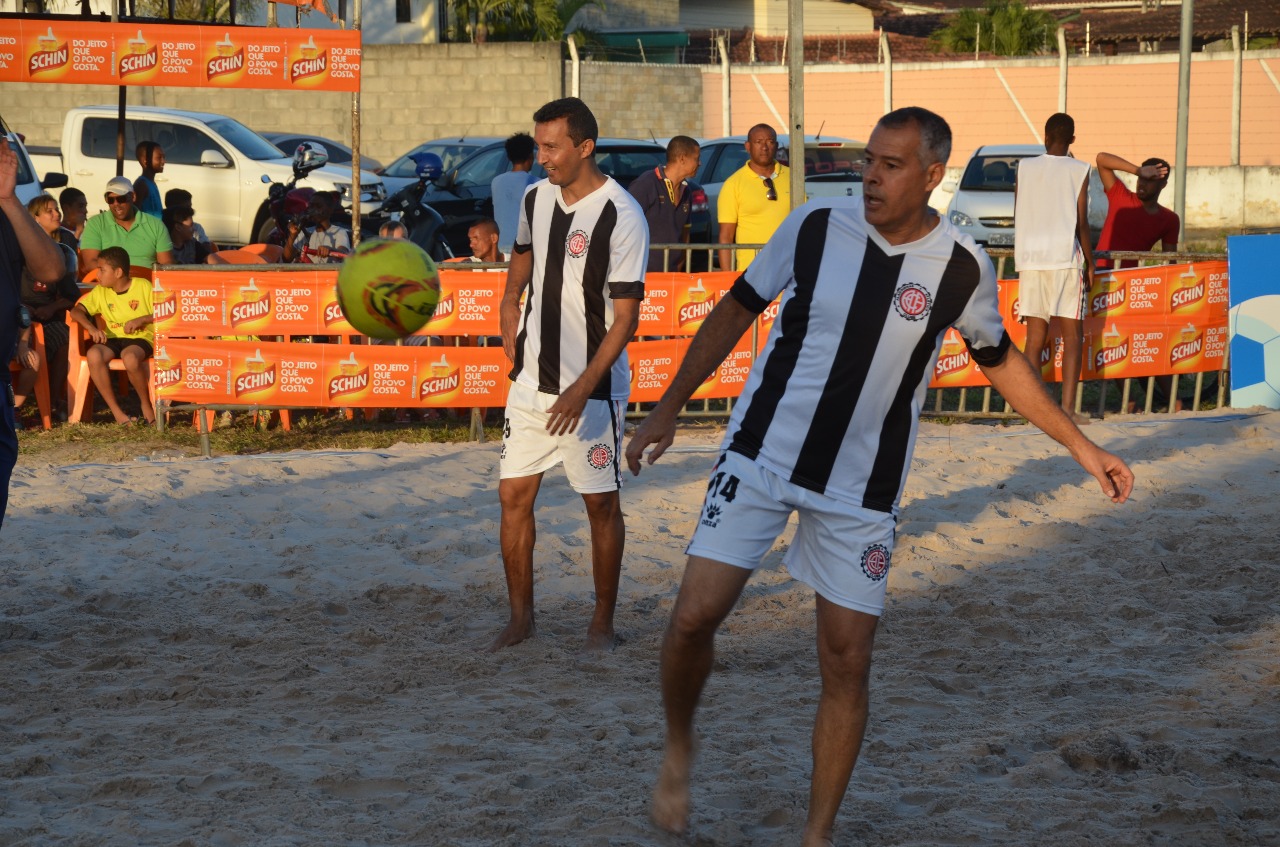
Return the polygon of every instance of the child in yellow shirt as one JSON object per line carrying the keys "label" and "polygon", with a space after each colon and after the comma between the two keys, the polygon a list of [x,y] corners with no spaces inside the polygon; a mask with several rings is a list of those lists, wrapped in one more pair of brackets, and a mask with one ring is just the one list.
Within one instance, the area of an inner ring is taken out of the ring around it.
{"label": "child in yellow shirt", "polygon": [[[71,317],[84,328],[94,344],[86,355],[93,384],[108,406],[117,423],[128,424],[136,421],[122,410],[113,390],[108,363],[116,358],[122,359],[130,382],[141,401],[142,412],[148,424],[155,423],[155,412],[150,403],[150,365],[154,339],[152,285],[146,279],[130,277],[130,257],[122,247],[108,247],[99,254],[99,274],[97,286],[83,296],[70,312]],[[95,317],[102,317],[106,330],[99,329]]]}

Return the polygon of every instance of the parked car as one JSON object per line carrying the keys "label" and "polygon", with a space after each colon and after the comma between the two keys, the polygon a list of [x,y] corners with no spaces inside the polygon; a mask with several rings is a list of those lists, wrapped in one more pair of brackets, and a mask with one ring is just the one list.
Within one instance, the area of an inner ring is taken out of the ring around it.
{"label": "parked car", "polygon": [[477,136],[473,137],[443,138],[422,143],[394,160],[380,171],[379,175],[387,186],[388,196],[417,181],[416,171],[417,164],[413,157],[420,153],[429,152],[437,155],[441,158],[446,174],[457,167],[462,161],[481,149],[495,143],[505,142],[505,138],[500,138],[493,136]]}
{"label": "parked car", "polygon": [[[341,142],[324,137],[305,133],[259,132],[259,134],[274,144],[287,156],[292,156],[299,143],[308,142],[318,145],[328,153],[330,165],[350,165],[353,157],[352,148]],[[383,166],[380,161],[362,153],[361,158],[361,170],[377,173]]]}
{"label": "parked car", "polygon": [[[446,168],[444,177],[428,189],[422,200],[444,217],[446,238],[455,255],[471,255],[466,231],[477,219],[493,216],[491,184],[494,177],[510,169],[504,147],[505,139],[497,139],[475,151],[451,169]],[[603,173],[613,178],[625,188],[640,174],[665,163],[665,148],[653,142],[627,139],[601,138],[596,143],[595,160]],[[706,230],[706,209],[695,212],[695,224]],[[535,180],[547,176],[542,167],[535,162],[532,174]]]}
{"label": "parked car", "polygon": [[[287,181],[292,175],[292,160],[270,142],[231,117],[210,113],[153,107],[128,107],[125,121],[125,176],[135,178],[139,169],[131,154],[139,140],[157,140],[166,151],[166,168],[155,179],[162,195],[172,186],[191,190],[200,222],[211,239],[220,244],[235,245],[253,243],[266,225],[269,214],[268,183]],[[68,174],[72,185],[87,193],[91,214],[100,210],[104,184],[115,173],[117,142],[117,105],[70,108],[64,120],[60,157],[63,172]],[[338,192],[344,207],[352,205],[351,169],[328,165],[307,175],[305,187]],[[386,197],[384,185],[373,173],[361,172],[362,213],[374,212]]]}
{"label": "parked car", "polygon": [[18,165],[17,173],[16,196],[24,205],[49,189],[59,188],[67,184],[67,178],[65,174],[57,172],[48,172],[43,180],[39,179],[34,165],[25,147],[21,135],[6,131],[3,136],[17,157]]}
{"label": "parked car", "polygon": [[[806,200],[824,196],[860,196],[862,191],[862,166],[865,155],[866,143],[852,139],[805,135],[805,174]],[[721,187],[724,181],[747,162],[746,135],[736,135],[703,142],[701,164],[696,178],[706,192],[712,220],[717,220],[716,208]],[[789,165],[789,151],[784,137],[779,139],[778,160]]]}
{"label": "parked car", "polygon": [[965,166],[947,209],[947,216],[951,223],[983,246],[1008,247],[1014,245],[1014,205],[1018,163],[1021,159],[1045,154],[1045,147],[1041,145],[983,145],[975,151]]}

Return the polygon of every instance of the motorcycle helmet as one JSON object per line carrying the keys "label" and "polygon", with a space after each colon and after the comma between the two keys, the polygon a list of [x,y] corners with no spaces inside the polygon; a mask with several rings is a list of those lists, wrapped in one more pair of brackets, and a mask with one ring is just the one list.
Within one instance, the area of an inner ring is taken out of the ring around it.
{"label": "motorcycle helmet", "polygon": [[302,176],[326,165],[329,159],[328,153],[318,144],[303,141],[295,149],[293,160],[293,169],[296,175]]}
{"label": "motorcycle helmet", "polygon": [[415,162],[415,175],[428,181],[437,181],[443,174],[444,167],[442,158],[434,153],[428,152],[414,153],[410,158]]}

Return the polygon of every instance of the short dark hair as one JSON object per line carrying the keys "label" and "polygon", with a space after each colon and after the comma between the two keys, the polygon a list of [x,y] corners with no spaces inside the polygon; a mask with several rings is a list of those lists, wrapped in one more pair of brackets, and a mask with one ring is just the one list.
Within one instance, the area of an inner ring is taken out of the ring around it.
{"label": "short dark hair", "polygon": [[666,147],[666,157],[669,164],[684,156],[696,156],[699,152],[699,146],[696,140],[688,136],[678,135],[671,138]]}
{"label": "short dark hair", "polygon": [[157,149],[160,149],[161,145],[154,141],[147,140],[139,142],[136,146],[135,151],[136,157],[145,165],[150,163],[152,153]]}
{"label": "short dark hair", "polygon": [[166,230],[171,232],[175,224],[183,220],[194,217],[194,210],[188,206],[171,206],[164,209],[162,213],[162,219],[165,226]]}
{"label": "short dark hair", "polygon": [[514,164],[526,162],[533,157],[535,149],[535,141],[528,133],[518,132],[509,137],[505,142],[504,147],[508,161]]}
{"label": "short dark hair", "polygon": [[753,126],[748,130],[747,135],[749,140],[750,135],[758,129],[763,129],[768,131],[773,135],[776,140],[777,136],[777,132],[775,128],[768,124],[764,123],[760,123]]}
{"label": "short dark hair", "polygon": [[575,146],[579,146],[586,140],[597,141],[599,132],[596,118],[587,105],[579,98],[571,97],[551,101],[536,111],[532,117],[537,124],[548,123],[562,118],[566,120],[568,134]]}
{"label": "short dark hair", "polygon": [[[1144,167],[1157,165],[1166,168],[1169,174],[1172,174],[1173,170],[1170,164],[1164,159],[1157,157],[1151,157],[1142,162],[1140,166]],[[1169,175],[1166,175],[1165,180],[1167,181]]]}
{"label": "short dark hair", "polygon": [[68,187],[61,191],[58,198],[60,207],[64,208],[68,205],[84,199],[87,203],[87,198],[83,191],[74,187]]}
{"label": "short dark hair", "polygon": [[172,188],[165,193],[164,200],[164,205],[166,208],[171,207],[179,208],[192,206],[193,197],[190,191],[180,188]]}
{"label": "short dark hair", "polygon": [[486,217],[482,217],[470,225],[467,229],[479,228],[491,232],[495,235],[499,234],[499,228],[495,220]]}
{"label": "short dark hair", "polygon": [[951,130],[945,119],[935,113],[921,107],[910,106],[897,109],[885,115],[876,124],[891,129],[897,129],[914,124],[918,128],[921,140],[919,154],[922,164],[926,167],[935,163],[945,164],[951,152],[952,138]]}
{"label": "short dark hair", "polygon": [[112,246],[103,249],[98,256],[98,260],[100,264],[107,264],[119,270],[123,270],[127,273],[131,266],[131,262],[129,254],[123,247],[117,246]]}
{"label": "short dark hair", "polygon": [[1045,122],[1045,140],[1047,145],[1051,140],[1059,140],[1065,142],[1069,142],[1074,138],[1075,132],[1074,120],[1069,114],[1059,112],[1052,115]]}

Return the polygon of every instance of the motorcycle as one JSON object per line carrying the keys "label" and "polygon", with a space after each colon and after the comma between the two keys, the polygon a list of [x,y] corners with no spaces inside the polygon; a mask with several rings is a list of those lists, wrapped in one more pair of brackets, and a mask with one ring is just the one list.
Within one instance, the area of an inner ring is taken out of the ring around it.
{"label": "motorcycle", "polygon": [[375,234],[386,222],[397,221],[404,225],[408,239],[419,246],[438,262],[453,258],[453,254],[443,233],[444,219],[437,211],[421,201],[429,185],[439,179],[443,173],[443,162],[435,153],[423,152],[414,155],[416,182],[406,186],[385,200],[380,209],[369,216],[370,222],[377,221],[379,225],[374,228]]}

